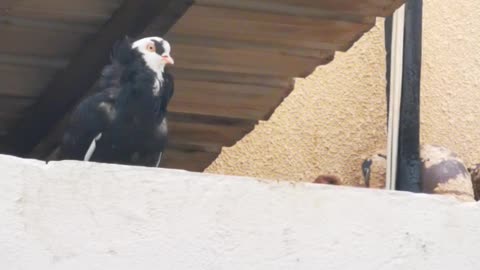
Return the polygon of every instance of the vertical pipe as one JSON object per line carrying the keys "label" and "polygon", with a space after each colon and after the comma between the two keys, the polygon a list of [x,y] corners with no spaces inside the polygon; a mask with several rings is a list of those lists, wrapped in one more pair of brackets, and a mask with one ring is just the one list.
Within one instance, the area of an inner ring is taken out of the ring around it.
{"label": "vertical pipe", "polygon": [[398,9],[396,10],[393,16],[392,23],[390,60],[390,72],[389,81],[388,117],[387,150],[387,167],[385,189],[394,190],[396,186],[397,169],[398,161],[398,141],[400,117],[401,94],[402,90],[403,61],[404,29],[404,4]]}
{"label": "vertical pipe", "polygon": [[421,68],[422,46],[422,24],[423,0],[407,0],[405,7],[404,51],[403,56],[402,88],[400,112],[400,120],[398,144],[398,155],[397,174],[396,189],[406,191],[417,192],[421,192],[420,173],[419,134],[420,130],[420,88]]}
{"label": "vertical pipe", "polygon": [[384,23],[384,42],[386,54],[386,102],[387,120],[389,117],[390,101],[390,84],[391,68],[392,46],[392,41],[393,19],[393,15],[386,17]]}

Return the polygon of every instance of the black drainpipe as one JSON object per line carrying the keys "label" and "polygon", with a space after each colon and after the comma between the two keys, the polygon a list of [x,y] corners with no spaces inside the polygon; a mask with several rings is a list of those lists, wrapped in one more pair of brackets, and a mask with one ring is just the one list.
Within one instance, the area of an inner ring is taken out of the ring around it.
{"label": "black drainpipe", "polygon": [[[405,8],[405,23],[404,34],[402,91],[401,100],[399,133],[396,190],[419,192],[421,191],[421,166],[419,150],[420,114],[420,88],[421,68],[422,46],[422,24],[423,0],[407,0]],[[387,98],[387,117],[388,117],[390,81],[391,45],[392,33],[392,16],[385,19],[385,39],[387,70],[386,74],[387,84],[386,94]]]}

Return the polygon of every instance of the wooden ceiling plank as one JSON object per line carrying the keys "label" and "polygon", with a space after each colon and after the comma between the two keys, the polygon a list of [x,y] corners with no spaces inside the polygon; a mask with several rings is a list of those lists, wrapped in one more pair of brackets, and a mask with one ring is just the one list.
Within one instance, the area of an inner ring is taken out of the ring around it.
{"label": "wooden ceiling plank", "polygon": [[272,43],[264,43],[253,40],[249,42],[230,40],[232,39],[205,38],[207,37],[179,35],[174,33],[166,34],[167,39],[174,44],[179,44],[192,45],[202,47],[236,49],[274,53],[278,55],[291,55],[293,56],[320,59],[324,59],[334,54],[336,52],[332,50],[321,50],[317,49],[303,48],[296,46],[284,46]]}
{"label": "wooden ceiling plank", "polygon": [[8,13],[11,9],[12,7],[13,9],[14,4],[16,4],[21,1],[19,0],[2,0],[0,3],[0,15]]}
{"label": "wooden ceiling plank", "polygon": [[[267,15],[263,16],[263,13],[246,12],[246,14],[236,11],[213,8],[202,8],[194,7],[171,31],[172,34],[195,37],[212,38],[244,42],[250,42],[254,41],[266,44],[322,50],[343,50],[344,44],[352,41],[360,31],[362,33],[368,30],[374,25],[374,21],[368,24],[359,24],[328,20],[314,20],[307,18],[301,18],[289,16]],[[152,25],[152,31],[156,27]],[[212,17],[211,14],[217,14]]]}
{"label": "wooden ceiling plank", "polygon": [[[288,16],[277,14],[272,14],[261,12],[248,11],[219,8],[200,7],[195,6],[180,23],[173,28],[174,32],[186,25],[197,26],[207,26],[218,32],[222,25],[211,25],[222,20],[224,29],[233,30],[237,30],[245,32],[254,32],[256,26],[258,30],[278,30],[297,38],[302,36],[299,34],[309,34],[313,35],[318,34],[334,36],[332,34],[337,34],[341,37],[361,30],[368,29],[374,24],[374,20],[367,23],[357,23],[334,20],[320,18],[316,18],[293,16]],[[241,25],[245,28],[235,29],[230,29],[230,25]],[[210,15],[215,13],[215,17]],[[190,25],[195,21],[195,25]]]}
{"label": "wooden ceiling plank", "polygon": [[218,115],[222,116],[256,120],[263,120],[268,113],[278,100],[282,100],[290,90],[290,88],[286,89],[268,87],[243,84],[213,83],[213,82],[198,81],[180,80],[176,79],[176,92],[169,107],[170,111],[178,112],[195,113],[209,115]]}
{"label": "wooden ceiling plank", "polygon": [[264,120],[268,114],[270,108],[246,108],[237,106],[235,107],[229,107],[225,105],[220,106],[214,101],[207,103],[192,103],[179,100],[180,101],[172,101],[172,104],[170,106],[170,111],[179,113],[202,114],[213,116],[232,117],[236,118],[255,119]]}
{"label": "wooden ceiling plank", "polygon": [[278,55],[273,52],[261,51],[252,51],[247,49],[215,48],[185,45],[183,44],[176,44],[173,55],[179,55],[176,59],[176,66],[182,68],[198,69],[216,71],[223,71],[252,74],[256,74],[278,76],[288,76],[297,77],[309,70],[330,61],[333,56],[327,56],[323,59],[317,59],[301,57],[289,55]]}
{"label": "wooden ceiling plank", "polygon": [[37,68],[15,65],[0,64],[0,80],[1,84],[0,89],[0,95],[6,95],[27,97],[34,98],[38,97],[43,89],[43,87],[53,75],[56,69]]}
{"label": "wooden ceiling plank", "polygon": [[264,86],[283,88],[293,88],[294,84],[294,80],[288,76],[275,76],[252,74],[239,73],[220,71],[209,71],[194,69],[173,67],[171,70],[175,78],[176,79],[180,79],[198,81],[216,82],[238,84],[246,84]]}
{"label": "wooden ceiling plank", "polygon": [[8,15],[34,19],[50,19],[61,22],[76,23],[90,23],[99,26],[107,21],[111,15],[120,5],[122,1],[113,0],[113,1],[98,0],[78,1],[50,0],[46,1],[42,0],[30,0],[26,1],[15,0],[17,1],[7,0],[15,3],[8,10],[5,14]]}
{"label": "wooden ceiling plank", "polygon": [[295,10],[317,10],[330,13],[351,14],[363,16],[383,16],[395,10],[398,6],[398,0],[377,0],[363,1],[341,0],[324,0],[320,1],[310,0],[265,0],[261,1],[245,0],[241,1],[229,0],[197,0],[196,3],[200,5],[236,8],[246,8],[259,10],[263,11],[270,7],[270,10],[282,11],[287,12],[289,8],[298,8]]}
{"label": "wooden ceiling plank", "polygon": [[173,146],[168,146],[165,152],[165,156],[163,161],[161,162],[160,167],[166,168],[177,169],[182,169],[197,172],[202,172],[206,168],[218,157],[219,153],[213,153],[197,150],[188,150],[178,149]]}
{"label": "wooden ceiling plank", "polygon": [[18,3],[14,7],[12,11],[21,10],[29,10],[41,12],[63,12],[67,13],[70,12],[80,14],[86,14],[90,13],[99,14],[103,14],[103,16],[107,18],[118,8],[119,8],[123,1],[109,1],[101,0],[103,1],[94,0],[84,1],[86,0],[78,1],[50,0],[47,1],[43,0],[31,0],[25,1],[18,1]]}
{"label": "wooden ceiling plank", "polygon": [[228,147],[234,144],[254,128],[254,125],[246,126],[231,126],[213,125],[197,123],[188,123],[172,121],[169,121],[169,135],[170,141],[178,143],[190,143],[196,145],[210,145],[220,147],[224,146]]}
{"label": "wooden ceiling plank", "polygon": [[247,127],[255,124],[259,121],[254,120],[237,118],[226,117],[216,116],[212,116],[197,114],[177,113],[173,112],[169,112],[168,117],[169,121],[173,121],[181,123],[195,123],[209,125],[214,125],[230,127],[234,126],[243,127]]}
{"label": "wooden ceiling plank", "polygon": [[85,42],[89,35],[85,34],[81,34],[74,31],[54,31],[14,26],[2,27],[0,24],[0,36],[2,36],[2,41],[0,44],[0,53],[5,54],[29,55],[37,57],[68,57],[78,50]]}
{"label": "wooden ceiling plank", "polygon": [[[239,21],[261,23],[268,23],[282,25],[286,25],[311,28],[315,26],[319,29],[323,30],[327,30],[333,27],[338,27],[338,31],[344,31],[362,29],[369,26],[372,22],[364,23],[334,20],[318,17],[293,16],[289,15],[271,13],[255,10],[247,10],[216,7],[209,7],[194,5],[188,12],[185,17],[185,23],[188,23],[192,20],[213,18],[220,19],[226,22],[233,21]],[[211,15],[215,13],[215,17]]]}
{"label": "wooden ceiling plank", "polygon": [[[273,32],[274,30],[265,30],[269,33],[259,32],[245,32],[238,30],[233,30],[229,33],[223,30],[209,29],[202,25],[196,26],[197,30],[193,31],[191,28],[175,31],[174,33],[182,35],[187,35],[193,38],[206,38],[230,40],[230,42],[242,42],[240,43],[256,42],[260,44],[272,44],[272,48],[278,47],[280,51],[282,47],[292,47],[303,48],[306,50],[316,50],[320,51],[324,50],[335,51],[344,51],[344,47],[345,43],[351,42],[356,33],[349,34],[349,36],[344,40],[340,40],[327,36],[312,36],[308,35],[300,37],[294,37],[290,36],[284,32]],[[238,26],[230,26],[233,28],[238,27]],[[250,26],[249,28],[255,29]]]}
{"label": "wooden ceiling plank", "polygon": [[200,152],[198,151],[205,152],[219,154],[221,151],[221,145],[220,147],[215,145],[196,145],[189,142],[183,143],[176,143],[172,141],[169,141],[168,144],[167,148],[173,148],[184,151],[189,152]]}
{"label": "wooden ceiling plank", "polygon": [[19,17],[27,17],[33,19],[42,20],[46,19],[53,20],[65,23],[91,24],[98,27],[107,22],[110,17],[111,13],[107,12],[84,12],[73,10],[42,10],[31,8],[15,8],[8,13],[9,15]]}
{"label": "wooden ceiling plank", "polygon": [[368,23],[375,19],[374,15],[368,14],[362,15],[357,11],[352,12],[344,11],[336,11],[330,10],[316,6],[311,6],[314,1],[310,1],[307,5],[300,3],[291,3],[280,1],[268,1],[244,0],[240,1],[234,0],[197,0],[196,5],[211,7],[220,7],[244,10],[257,11],[269,13],[303,17],[315,17],[334,20],[345,21],[360,23]]}
{"label": "wooden ceiling plank", "polygon": [[12,54],[8,54],[0,53],[0,65],[8,65],[30,67],[40,68],[57,69],[65,68],[68,64],[68,60],[65,58],[55,58],[43,57],[24,55]]}
{"label": "wooden ceiling plank", "polygon": [[60,21],[50,20],[40,20],[36,19],[13,16],[9,15],[5,16],[0,16],[0,23],[1,29],[6,29],[14,27],[18,28],[33,29],[48,31],[57,32],[70,32],[84,34],[92,34],[97,32],[97,26],[90,24],[85,24],[65,23]]}
{"label": "wooden ceiling plank", "polygon": [[48,133],[62,118],[90,88],[98,77],[100,71],[108,61],[112,45],[126,35],[135,36],[142,32],[156,16],[170,13],[162,28],[166,31],[157,33],[162,36],[190,6],[193,1],[153,0],[126,0],[119,9],[115,11],[111,18],[73,58],[65,70],[60,71],[47,87],[37,103],[32,106],[28,113],[9,134],[8,143],[11,149],[8,153],[22,156],[28,154]]}
{"label": "wooden ceiling plank", "polygon": [[[280,88],[245,84],[238,84],[214,82],[190,80],[179,79],[175,80],[176,88],[174,99],[178,93],[178,98],[198,100],[206,97],[207,98],[212,99],[212,95],[215,95],[215,98],[231,97],[233,99],[241,98],[242,99],[252,99],[273,98],[283,94],[285,90]],[[252,104],[255,104],[255,100],[251,100]]]}

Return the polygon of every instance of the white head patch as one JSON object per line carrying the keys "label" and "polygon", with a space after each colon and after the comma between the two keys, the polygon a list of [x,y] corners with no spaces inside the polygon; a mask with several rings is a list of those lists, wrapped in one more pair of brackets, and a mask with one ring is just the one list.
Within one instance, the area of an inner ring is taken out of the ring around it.
{"label": "white head patch", "polygon": [[145,61],[147,66],[155,72],[158,80],[163,80],[162,74],[166,64],[173,64],[173,60],[170,55],[171,48],[169,42],[159,37],[146,37],[136,41],[132,44],[132,48],[138,50],[142,55]]}

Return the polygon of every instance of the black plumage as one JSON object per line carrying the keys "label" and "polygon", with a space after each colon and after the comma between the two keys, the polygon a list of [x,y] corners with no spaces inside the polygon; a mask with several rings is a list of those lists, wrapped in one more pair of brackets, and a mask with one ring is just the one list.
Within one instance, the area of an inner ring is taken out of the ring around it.
{"label": "black plumage", "polygon": [[167,41],[159,38],[146,38],[133,43],[126,38],[115,45],[112,54],[112,63],[104,68],[97,86],[99,91],[81,102],[71,116],[70,122],[63,137],[60,149],[60,159],[87,160],[99,162],[148,166],[158,166],[167,142],[167,106],[174,93],[174,86],[173,77],[163,69],[166,64],[173,64],[173,60],[170,56],[170,46]]}

